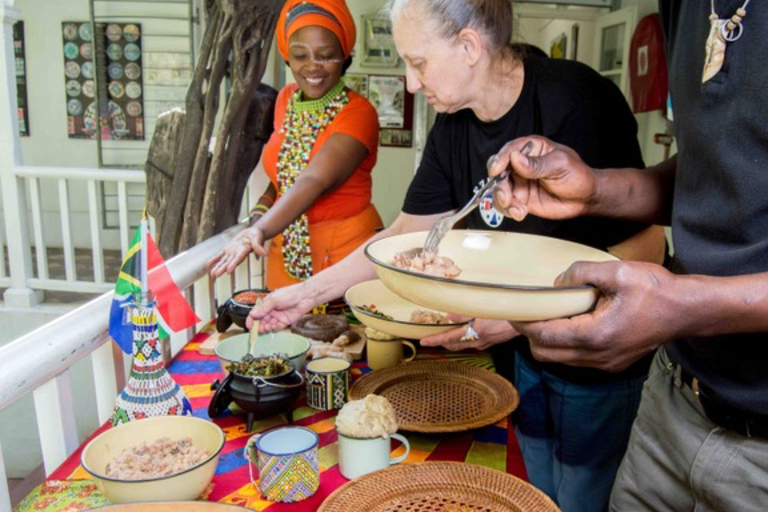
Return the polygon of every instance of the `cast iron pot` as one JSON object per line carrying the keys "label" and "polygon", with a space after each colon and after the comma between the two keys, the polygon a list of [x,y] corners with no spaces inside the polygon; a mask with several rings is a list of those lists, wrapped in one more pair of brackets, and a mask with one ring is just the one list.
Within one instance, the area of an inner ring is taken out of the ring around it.
{"label": "cast iron pot", "polygon": [[262,296],[265,296],[270,292],[265,289],[245,289],[237,291],[220,306],[217,308],[217,317],[216,328],[218,332],[222,333],[226,331],[233,323],[239,327],[247,331],[245,321],[248,316],[249,312],[255,304],[254,302],[241,302],[233,299],[238,295],[244,292],[253,292]]}
{"label": "cast iron pot", "polygon": [[304,377],[292,367],[290,370],[279,375],[266,377],[256,376],[246,376],[230,372],[222,382],[216,379],[210,387],[215,391],[208,408],[209,417],[214,418],[222,415],[228,408],[232,401],[247,413],[246,424],[248,433],[252,430],[254,420],[265,418],[281,412],[286,415],[288,423],[292,423],[292,416],[293,404],[300,394],[304,384]]}

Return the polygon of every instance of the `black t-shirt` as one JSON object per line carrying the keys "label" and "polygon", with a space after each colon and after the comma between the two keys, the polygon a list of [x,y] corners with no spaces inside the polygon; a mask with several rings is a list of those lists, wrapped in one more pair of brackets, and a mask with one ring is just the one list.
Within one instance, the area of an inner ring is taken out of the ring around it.
{"label": "black t-shirt", "polygon": [[[611,82],[587,66],[574,61],[550,59],[530,55],[525,58],[525,78],[520,97],[514,106],[498,120],[487,122],[480,121],[470,109],[439,115],[429,135],[422,160],[405,198],[403,212],[416,215],[429,215],[442,213],[462,207],[488,179],[486,163],[504,144],[520,136],[539,134],[575,149],[587,164],[599,168],[644,167],[636,136],[637,124],[620,90]],[[576,242],[605,250],[644,229],[648,225],[607,218],[585,217],[562,221],[547,220],[530,215],[521,222],[505,218],[495,210],[488,200],[467,217],[467,228],[488,230],[496,229],[544,235]],[[648,357],[621,374],[608,374],[601,371],[554,364],[541,365],[547,370],[566,378],[583,382],[604,382],[642,374],[648,370]],[[528,342],[498,345],[494,348],[496,360],[512,345],[532,362]]]}
{"label": "black t-shirt", "polygon": [[[722,70],[703,85],[701,79],[710,24],[710,2],[677,0],[660,2],[663,23],[667,31],[670,60],[670,85],[678,148],[678,165],[675,182],[672,225],[675,253],[673,268],[678,273],[718,276],[734,276],[768,271],[768,67],[768,8],[754,1],[743,21],[743,33],[738,40],[727,44]],[[699,379],[716,399],[749,411],[768,415],[768,333],[758,333],[680,340],[666,344],[670,356]],[[719,18],[727,19],[743,4],[743,0],[719,0],[714,4]]]}

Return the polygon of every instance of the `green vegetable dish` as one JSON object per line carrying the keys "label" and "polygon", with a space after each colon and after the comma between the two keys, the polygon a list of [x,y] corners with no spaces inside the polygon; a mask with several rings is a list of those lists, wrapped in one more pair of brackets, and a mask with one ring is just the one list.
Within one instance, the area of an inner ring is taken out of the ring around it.
{"label": "green vegetable dish", "polygon": [[247,354],[242,358],[241,362],[228,364],[227,370],[234,373],[242,376],[255,377],[266,377],[282,375],[292,370],[292,366],[286,357],[279,355],[273,355],[255,358],[253,355]]}
{"label": "green vegetable dish", "polygon": [[376,306],[372,304],[373,305],[367,306],[369,305],[363,305],[357,306],[360,310],[377,317],[386,320],[394,320],[394,317],[386,314],[376,309]]}

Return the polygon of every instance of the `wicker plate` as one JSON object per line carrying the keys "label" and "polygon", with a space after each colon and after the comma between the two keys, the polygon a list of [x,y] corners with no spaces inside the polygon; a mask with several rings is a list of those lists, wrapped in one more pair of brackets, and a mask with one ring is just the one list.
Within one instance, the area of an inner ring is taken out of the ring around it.
{"label": "wicker plate", "polygon": [[330,512],[354,510],[362,510],[368,512],[422,511],[465,512],[521,512],[525,511],[548,512],[560,511],[556,505],[543,493],[528,483],[512,475],[487,467],[457,462],[425,462],[414,464],[403,464],[365,475],[349,482],[336,490],[323,502],[317,512]]}
{"label": "wicker plate", "polygon": [[519,396],[513,385],[502,377],[488,370],[467,364],[452,362],[418,361],[372,372],[358,379],[349,391],[350,399],[360,399],[370,394],[385,396],[392,404],[397,412],[400,429],[413,432],[431,433],[464,431],[492,424],[502,419],[514,411],[519,402]]}

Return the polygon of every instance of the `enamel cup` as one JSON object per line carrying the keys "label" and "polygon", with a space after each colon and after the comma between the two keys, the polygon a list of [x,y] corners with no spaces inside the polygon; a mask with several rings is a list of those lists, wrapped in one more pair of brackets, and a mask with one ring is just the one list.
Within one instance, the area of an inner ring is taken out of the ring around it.
{"label": "enamel cup", "polygon": [[352,364],[345,359],[334,357],[323,357],[307,362],[305,369],[305,376],[307,384],[306,396],[308,405],[316,409],[323,410],[339,409],[346,403],[349,384],[349,370]]}
{"label": "enamel cup", "polygon": [[[403,363],[412,361],[416,355],[416,348],[413,343],[401,339],[382,341],[369,338],[366,344],[368,366],[373,370],[377,370],[396,366]],[[408,347],[410,354],[408,357],[404,357],[403,346]]]}
{"label": "enamel cup", "polygon": [[[319,437],[314,431],[303,427],[288,426],[276,428],[265,433],[252,436],[248,441],[245,448],[245,456],[249,463],[249,472],[252,483],[259,488],[263,497],[268,500],[289,503],[301,501],[313,495],[319,487],[319,473],[317,452]],[[254,480],[253,465],[257,465],[259,481]]]}
{"label": "enamel cup", "polygon": [[[386,437],[366,438],[362,439],[345,436],[339,433],[338,438],[339,460],[339,469],[342,475],[348,479],[353,479],[366,474],[389,467],[405,460],[410,452],[410,446],[407,439],[401,435],[396,433]],[[390,438],[398,439],[405,446],[405,453],[397,458],[391,458]]]}

